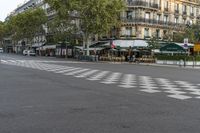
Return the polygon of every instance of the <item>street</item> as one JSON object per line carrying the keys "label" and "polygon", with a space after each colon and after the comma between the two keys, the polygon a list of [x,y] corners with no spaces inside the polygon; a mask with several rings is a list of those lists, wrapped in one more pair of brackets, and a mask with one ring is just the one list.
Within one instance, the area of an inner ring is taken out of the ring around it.
{"label": "street", "polygon": [[0,133],[199,133],[200,129],[199,125],[200,121],[200,69],[188,69],[172,67],[151,66],[136,64],[122,64],[82,62],[72,60],[51,58],[47,57],[32,57],[10,54],[0,54]]}

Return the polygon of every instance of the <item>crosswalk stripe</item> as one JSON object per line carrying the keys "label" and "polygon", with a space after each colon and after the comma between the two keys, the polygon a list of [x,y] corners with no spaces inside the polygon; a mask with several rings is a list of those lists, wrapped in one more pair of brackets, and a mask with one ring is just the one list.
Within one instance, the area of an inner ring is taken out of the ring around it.
{"label": "crosswalk stripe", "polygon": [[87,72],[86,72],[75,76],[75,77],[80,78],[88,77],[89,76],[99,71],[100,70],[92,70]]}
{"label": "crosswalk stripe", "polygon": [[117,85],[120,87],[125,88],[132,88],[136,87],[136,76],[131,74],[128,74],[124,75],[124,76],[120,84],[121,85]]}
{"label": "crosswalk stripe", "polygon": [[87,80],[95,81],[100,80],[110,72],[108,71],[102,71],[100,72],[95,75],[91,77],[87,78]]}
{"label": "crosswalk stripe", "polygon": [[5,60],[1,60],[1,62],[7,63],[7,61]]}
{"label": "crosswalk stripe", "polygon": [[74,67],[64,70],[60,71],[56,71],[55,73],[64,73],[77,70],[82,69],[83,68],[72,68]]}
{"label": "crosswalk stripe", "polygon": [[74,72],[65,73],[64,75],[73,75],[81,73],[89,70],[90,69],[81,69],[83,70],[72,71]]}
{"label": "crosswalk stripe", "polygon": [[120,73],[115,73],[117,72],[113,73],[109,76],[103,81],[100,83],[109,84],[113,84],[117,82],[122,74]]}

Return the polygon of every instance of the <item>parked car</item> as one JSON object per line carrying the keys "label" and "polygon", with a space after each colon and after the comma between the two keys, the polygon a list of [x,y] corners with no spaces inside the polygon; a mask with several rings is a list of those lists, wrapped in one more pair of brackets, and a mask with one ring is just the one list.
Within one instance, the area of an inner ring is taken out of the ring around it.
{"label": "parked car", "polygon": [[0,53],[3,53],[3,48],[0,48]]}
{"label": "parked car", "polygon": [[27,55],[30,56],[36,56],[36,53],[34,51],[30,50],[29,49]]}
{"label": "parked car", "polygon": [[28,55],[28,50],[24,50],[23,53],[24,56]]}

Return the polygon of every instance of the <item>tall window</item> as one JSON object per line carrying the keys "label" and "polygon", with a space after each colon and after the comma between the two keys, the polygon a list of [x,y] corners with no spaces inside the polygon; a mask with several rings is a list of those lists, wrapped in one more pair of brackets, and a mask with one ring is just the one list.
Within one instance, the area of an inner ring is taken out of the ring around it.
{"label": "tall window", "polygon": [[160,29],[156,29],[156,38],[160,38]]}
{"label": "tall window", "polygon": [[185,5],[183,5],[183,14],[186,14],[187,12],[187,6]]}
{"label": "tall window", "polygon": [[132,19],[132,11],[127,11],[126,14],[127,19]]}
{"label": "tall window", "polygon": [[168,20],[168,16],[166,15],[164,15],[164,24],[167,24]]}
{"label": "tall window", "polygon": [[175,11],[178,12],[179,10],[179,4],[177,2],[175,5]]}
{"label": "tall window", "polygon": [[175,17],[175,24],[180,23],[178,21],[178,17]]}
{"label": "tall window", "polygon": [[126,27],[126,34],[127,36],[131,36],[132,34],[132,27]]}
{"label": "tall window", "polygon": [[190,14],[193,15],[194,15],[194,7],[190,7]]}
{"label": "tall window", "polygon": [[159,14],[157,14],[157,18],[156,19],[157,23],[159,23],[161,19],[161,15]]}
{"label": "tall window", "polygon": [[149,28],[144,28],[144,35],[145,37],[149,37]]}
{"label": "tall window", "polygon": [[168,1],[165,1],[164,6],[165,10],[168,10]]}

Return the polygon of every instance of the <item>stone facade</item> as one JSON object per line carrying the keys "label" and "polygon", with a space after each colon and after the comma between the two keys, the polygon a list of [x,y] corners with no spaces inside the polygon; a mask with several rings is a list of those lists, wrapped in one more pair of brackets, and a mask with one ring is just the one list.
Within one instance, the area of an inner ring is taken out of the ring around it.
{"label": "stone facade", "polygon": [[120,32],[120,38],[141,39],[146,39],[151,38],[153,35],[161,40],[164,40],[167,34],[172,34],[176,32],[181,32],[184,30],[185,26],[197,23],[200,19],[199,20],[200,12],[200,7],[199,0],[126,0],[127,6],[127,10],[125,11],[121,14],[122,26]]}

